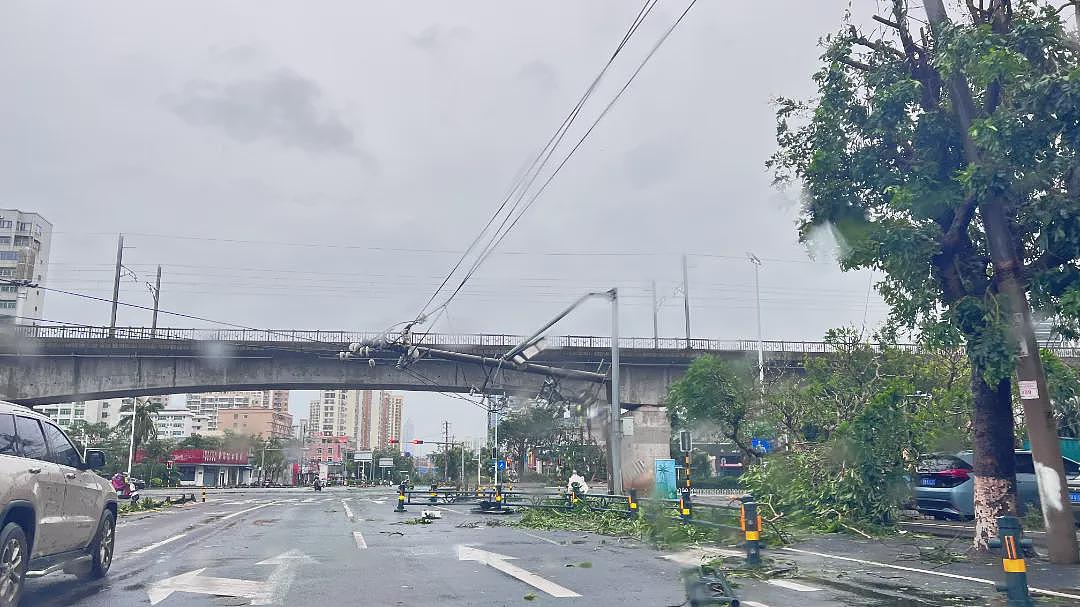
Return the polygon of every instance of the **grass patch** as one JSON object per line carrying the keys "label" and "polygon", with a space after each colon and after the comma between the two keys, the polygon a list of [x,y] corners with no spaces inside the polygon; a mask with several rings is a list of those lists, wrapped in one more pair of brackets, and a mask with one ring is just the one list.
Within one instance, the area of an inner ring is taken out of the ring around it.
{"label": "grass patch", "polygon": [[[539,530],[558,530],[593,533],[603,535],[639,539],[660,548],[667,548],[690,544],[733,538],[731,533],[683,523],[672,515],[670,509],[647,510],[639,517],[631,518],[619,512],[592,511],[579,507],[572,510],[527,509],[515,526]],[[592,564],[583,564],[577,566],[588,567]]]}

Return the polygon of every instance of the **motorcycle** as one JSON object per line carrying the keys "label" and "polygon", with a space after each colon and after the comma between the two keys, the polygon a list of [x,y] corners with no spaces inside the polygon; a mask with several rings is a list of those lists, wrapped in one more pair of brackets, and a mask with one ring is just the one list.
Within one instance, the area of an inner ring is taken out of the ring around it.
{"label": "motorcycle", "polygon": [[319,493],[322,489],[322,484],[320,480],[316,479],[313,484],[314,490]]}

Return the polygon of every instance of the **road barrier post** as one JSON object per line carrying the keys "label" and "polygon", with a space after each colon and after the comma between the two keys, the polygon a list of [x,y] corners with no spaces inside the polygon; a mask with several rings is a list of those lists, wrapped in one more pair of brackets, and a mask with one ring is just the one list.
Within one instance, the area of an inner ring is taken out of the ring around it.
{"label": "road barrier post", "polygon": [[202,502],[205,503],[206,501],[206,491],[204,488],[201,492],[201,494]]}
{"label": "road barrier post", "polygon": [[503,512],[503,502],[502,485],[495,485],[494,501],[494,505],[493,512]]}
{"label": "road barrier post", "polygon": [[406,512],[405,506],[406,492],[406,486],[404,482],[399,485],[399,490],[397,498],[397,506],[394,511],[397,512]]}
{"label": "road barrier post", "polygon": [[745,534],[745,542],[747,555],[746,560],[747,565],[756,566],[761,564],[760,549],[760,534],[762,527],[762,520],[755,501],[750,497],[744,499],[741,507],[740,518],[740,526]]}
{"label": "road barrier post", "polygon": [[1026,564],[1023,557],[1023,549],[1031,545],[1031,541],[1022,539],[1022,529],[1018,518],[1011,516],[998,517],[998,538],[990,540],[989,547],[1001,549],[1003,568],[1005,572],[1005,584],[995,584],[998,591],[1006,593],[1008,607],[1029,607],[1034,605],[1029,593],[1026,572]]}
{"label": "road barrier post", "polygon": [[638,501],[637,498],[637,490],[631,488],[628,492],[628,506],[631,517],[635,517],[640,514]]}
{"label": "road barrier post", "polygon": [[438,487],[437,484],[431,484],[430,489],[429,501],[432,505],[436,503],[438,494],[437,491]]}
{"label": "road barrier post", "polygon": [[679,501],[679,517],[684,521],[690,521],[692,518],[692,507],[691,494],[689,489],[683,489]]}

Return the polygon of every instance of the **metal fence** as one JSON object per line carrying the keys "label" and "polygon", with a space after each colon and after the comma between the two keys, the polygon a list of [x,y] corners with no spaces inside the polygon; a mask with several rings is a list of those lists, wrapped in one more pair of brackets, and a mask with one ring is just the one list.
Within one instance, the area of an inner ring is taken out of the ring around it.
{"label": "metal fence", "polygon": [[[18,335],[27,338],[56,339],[179,340],[336,345],[375,340],[383,336],[381,332],[272,329],[222,329],[117,327],[110,331],[110,327],[74,325],[15,326]],[[623,337],[618,340],[620,348],[642,350],[736,352],[756,351],[759,342],[751,339],[731,339]],[[432,333],[414,335],[415,343],[441,346],[514,347],[524,336],[509,334],[463,334]],[[801,354],[832,353],[839,349],[834,345],[820,341],[763,340],[762,347],[766,352]],[[583,349],[608,349],[611,345],[611,337],[566,335],[547,337],[548,348]],[[1080,343],[1047,342],[1042,345],[1060,356],[1073,358],[1080,357]],[[913,351],[919,347],[913,343],[896,346],[908,351]]]}

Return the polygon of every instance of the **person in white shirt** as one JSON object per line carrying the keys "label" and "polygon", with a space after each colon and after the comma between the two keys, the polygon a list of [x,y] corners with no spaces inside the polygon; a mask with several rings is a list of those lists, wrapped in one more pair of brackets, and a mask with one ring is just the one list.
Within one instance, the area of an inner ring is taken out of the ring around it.
{"label": "person in white shirt", "polygon": [[589,489],[583,476],[578,473],[578,471],[574,470],[568,480],[567,491],[572,494],[576,483],[578,492],[583,495],[588,493]]}

